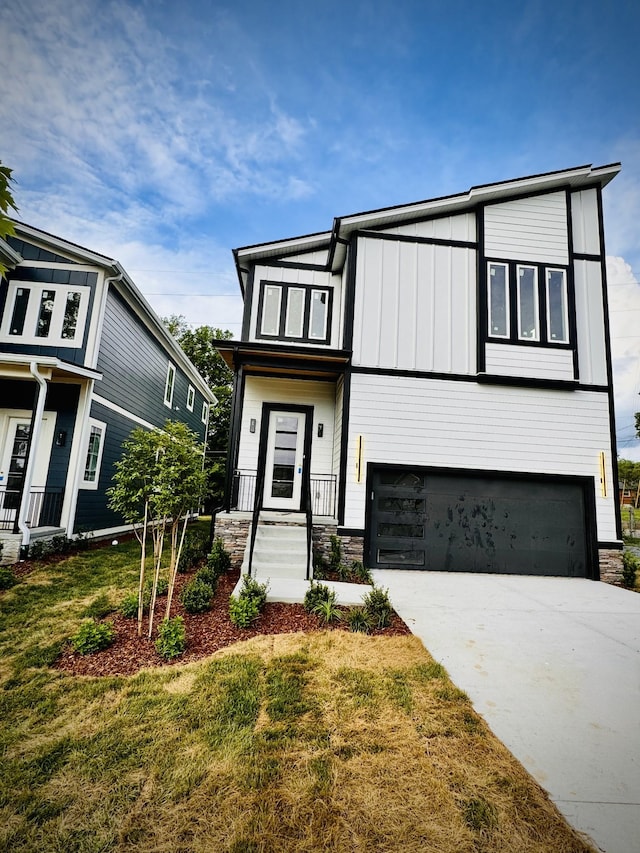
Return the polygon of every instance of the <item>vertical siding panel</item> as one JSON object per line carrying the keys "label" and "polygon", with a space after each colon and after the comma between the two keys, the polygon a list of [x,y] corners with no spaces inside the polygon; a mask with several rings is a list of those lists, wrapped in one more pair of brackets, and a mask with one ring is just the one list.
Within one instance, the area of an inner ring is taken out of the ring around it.
{"label": "vertical siding panel", "polygon": [[416,246],[416,268],[417,292],[415,318],[416,339],[415,356],[415,370],[429,370],[431,363],[430,356],[432,344],[432,337],[430,333],[431,319],[433,315],[432,297],[433,279],[430,271],[432,247],[421,244]]}
{"label": "vertical siding panel", "polygon": [[396,367],[396,345],[398,330],[397,304],[399,283],[398,278],[398,264],[399,244],[394,242],[382,241],[382,266],[381,303],[379,331],[379,366],[390,368]]}
{"label": "vertical siding panel", "polygon": [[585,384],[607,384],[606,355],[606,345],[604,333],[604,317],[602,301],[601,265],[597,262],[575,261],[576,318],[577,324],[577,340],[580,374],[580,381]]}
{"label": "vertical siding panel", "polygon": [[418,283],[417,260],[417,244],[403,244],[398,256],[399,265],[398,274],[399,283],[397,351],[396,364],[404,369],[415,369],[416,361],[416,340],[418,317]]}
{"label": "vertical siding panel", "polygon": [[597,191],[593,189],[573,193],[571,197],[574,252],[588,254],[600,254],[600,244],[597,201]]}

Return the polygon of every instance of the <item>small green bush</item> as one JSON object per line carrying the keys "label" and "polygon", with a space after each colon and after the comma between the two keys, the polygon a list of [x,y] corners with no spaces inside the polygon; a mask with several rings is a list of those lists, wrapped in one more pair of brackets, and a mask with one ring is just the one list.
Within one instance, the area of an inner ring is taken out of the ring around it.
{"label": "small green bush", "polygon": [[311,581],[310,586],[305,595],[303,605],[307,612],[312,613],[317,604],[331,599],[335,601],[335,594],[327,585]]}
{"label": "small green bush", "polygon": [[214,591],[210,585],[197,577],[184,586],[181,596],[181,601],[187,612],[192,614],[205,612],[210,610]]}
{"label": "small green bush", "polygon": [[10,568],[5,566],[6,567],[0,567],[0,590],[5,590],[10,588],[14,586],[19,582],[18,579]]}
{"label": "small green bush", "polygon": [[177,616],[172,618],[164,620],[160,625],[158,632],[158,636],[155,644],[155,648],[159,655],[165,659],[170,660],[180,656],[186,650],[186,635],[183,617]]}
{"label": "small green bush", "polygon": [[260,584],[256,579],[252,578],[248,575],[244,575],[239,597],[249,599],[256,602],[259,612],[263,609],[266,603],[267,599],[268,583]]}
{"label": "small green bush", "polygon": [[391,624],[393,610],[388,595],[388,591],[378,587],[374,586],[363,598],[364,608],[373,626],[377,628],[384,628]]}
{"label": "small green bush", "polygon": [[213,573],[218,578],[230,569],[231,565],[231,557],[229,552],[225,549],[222,537],[217,537],[213,543],[211,551],[207,558],[207,569]]}
{"label": "small green bush", "polygon": [[74,651],[84,655],[94,653],[104,649],[111,645],[115,638],[116,632],[111,622],[98,622],[91,620],[83,622],[79,629],[71,638],[71,643]]}
{"label": "small green bush", "polygon": [[231,622],[239,628],[248,628],[254,620],[258,618],[260,611],[257,601],[252,598],[240,596],[231,596],[229,602],[229,614]]}
{"label": "small green bush", "polygon": [[373,584],[370,570],[360,561],[353,560],[351,566],[351,574],[356,580],[363,583]]}
{"label": "small green bush", "polygon": [[178,565],[178,572],[182,574],[187,572],[194,566],[205,558],[207,552],[208,538],[207,534],[203,531],[195,530],[187,530],[184,541]]}
{"label": "small green bush", "polygon": [[328,565],[327,561],[320,550],[315,545],[313,548],[313,577],[319,580],[326,579],[328,570]]}
{"label": "small green bush", "polygon": [[120,613],[126,618],[130,619],[137,618],[138,612],[138,597],[137,593],[131,592],[126,594],[120,605]]}
{"label": "small green bush", "polygon": [[631,589],[635,587],[637,572],[640,565],[640,561],[631,551],[623,551],[623,559],[622,582],[625,587]]}
{"label": "small green bush", "polygon": [[356,632],[369,633],[371,629],[371,625],[369,617],[363,607],[352,607],[346,614],[345,619],[351,631]]}
{"label": "small green bush", "polygon": [[[145,583],[143,593],[143,601],[146,608],[150,605],[152,595],[153,583],[153,579],[149,578]],[[169,583],[167,577],[159,576],[156,591],[157,596],[167,595]]]}
{"label": "small green bush", "polygon": [[208,565],[204,564],[198,571],[195,576],[195,578],[209,585],[212,589],[214,593],[217,589],[219,578],[218,574],[210,569]]}
{"label": "small green bush", "polygon": [[326,600],[318,602],[313,609],[313,613],[318,616],[323,624],[330,624],[341,619],[342,617],[342,613],[335,601],[335,595]]}
{"label": "small green bush", "polygon": [[330,537],[329,569],[338,573],[343,560],[341,539],[337,535],[333,534]]}

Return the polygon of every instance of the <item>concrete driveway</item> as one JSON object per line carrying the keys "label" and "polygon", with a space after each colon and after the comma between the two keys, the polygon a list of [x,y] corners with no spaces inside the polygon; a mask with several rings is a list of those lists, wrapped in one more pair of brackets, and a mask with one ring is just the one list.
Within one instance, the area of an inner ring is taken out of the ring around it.
{"label": "concrete driveway", "polygon": [[575,828],[588,834],[605,853],[640,853],[640,595],[599,582],[563,578],[378,570],[372,573],[377,584],[387,588],[395,609],[435,658],[445,666],[456,685],[465,691],[491,728],[549,794],[561,812]]}

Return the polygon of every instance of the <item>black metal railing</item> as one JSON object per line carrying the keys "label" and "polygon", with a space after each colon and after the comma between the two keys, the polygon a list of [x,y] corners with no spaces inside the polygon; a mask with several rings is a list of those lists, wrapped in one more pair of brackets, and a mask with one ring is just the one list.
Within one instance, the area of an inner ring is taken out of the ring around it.
{"label": "black metal railing", "polygon": [[254,492],[254,501],[250,541],[250,546],[247,573],[251,578],[252,562],[259,519],[262,507],[262,503],[264,487],[264,471],[257,479]]}
{"label": "black metal railing", "polygon": [[309,580],[311,575],[312,545],[313,516],[312,507],[311,482],[311,477],[308,470],[303,476],[303,482],[302,486],[304,498],[305,519],[306,523],[307,548],[306,571],[306,579]]}
{"label": "black metal railing", "polygon": [[27,501],[27,508],[25,516],[25,523],[29,528],[48,527],[57,527],[60,523],[64,493],[63,488],[32,488],[27,496],[22,497],[20,490],[9,489],[0,486],[0,530],[18,532],[17,524],[21,498]]}
{"label": "black metal railing", "polygon": [[[320,516],[335,517],[337,479],[335,475],[324,475],[310,474],[309,495],[311,502],[311,508],[313,516]],[[249,512],[253,511],[255,503],[256,485],[257,475],[255,471],[238,469],[234,472],[232,484],[232,496],[231,509]]]}

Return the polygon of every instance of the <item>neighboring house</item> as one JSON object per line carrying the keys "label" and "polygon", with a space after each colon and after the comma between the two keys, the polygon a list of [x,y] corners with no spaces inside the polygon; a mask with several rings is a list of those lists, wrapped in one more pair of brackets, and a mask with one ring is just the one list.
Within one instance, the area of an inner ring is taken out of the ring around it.
{"label": "neighboring house", "polygon": [[85,530],[95,536],[111,534],[125,529],[122,519],[109,509],[106,495],[123,442],[134,427],[160,428],[168,418],[182,420],[205,441],[212,393],[118,262],[22,223],[15,222],[15,235],[0,243],[0,252],[9,272],[0,284],[0,537],[5,561],[27,553],[32,540],[63,533],[70,537]]}
{"label": "neighboring house", "polygon": [[[360,558],[371,568],[548,574],[614,579],[619,572],[621,543],[601,191],[621,168],[618,164],[596,168],[587,166],[473,188],[461,194],[337,218],[326,232],[238,249],[234,252],[244,301],[242,340],[221,342],[217,347],[235,374],[226,512],[218,513],[215,530],[240,552],[249,524],[247,511],[302,512],[310,501],[315,544],[325,552],[328,533],[338,533],[348,558]],[[270,515],[271,524],[283,523],[284,516]]]}

